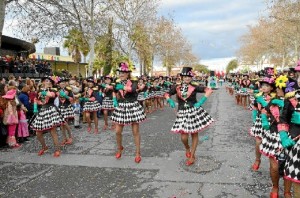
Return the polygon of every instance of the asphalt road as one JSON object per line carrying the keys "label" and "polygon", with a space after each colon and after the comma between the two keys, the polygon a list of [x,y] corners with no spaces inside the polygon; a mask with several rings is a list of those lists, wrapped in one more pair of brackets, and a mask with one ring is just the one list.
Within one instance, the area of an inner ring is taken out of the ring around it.
{"label": "asphalt road", "polygon": [[[174,134],[170,132],[176,114],[174,110],[168,107],[161,111],[157,111],[147,116],[147,121],[141,124],[140,130],[142,138],[141,149],[142,161],[139,165],[134,162],[134,145],[130,127],[125,127],[123,140],[125,149],[122,158],[118,160],[114,158],[116,148],[114,131],[102,131],[103,122],[100,118],[100,133],[96,135],[87,133],[83,124],[83,129],[72,131],[75,137],[74,144],[63,148],[61,158],[52,158],[53,150],[41,157],[36,155],[40,147],[35,137],[23,144],[22,148],[17,150],[7,149],[0,150],[0,197],[26,197],[35,198],[70,197],[139,198],[143,197],[180,198],[227,198],[236,197],[241,198],[268,197],[271,186],[269,175],[269,163],[267,158],[263,158],[260,170],[254,173],[251,169],[251,165],[254,160],[254,139],[249,136],[248,132],[251,125],[251,112],[235,105],[233,97],[226,93],[225,88],[221,88],[215,91],[203,107],[216,119],[214,124],[199,134],[200,141],[198,147],[196,164],[190,167],[185,167],[185,151],[180,139],[180,135]],[[46,134],[48,146],[52,145],[50,134]]]}

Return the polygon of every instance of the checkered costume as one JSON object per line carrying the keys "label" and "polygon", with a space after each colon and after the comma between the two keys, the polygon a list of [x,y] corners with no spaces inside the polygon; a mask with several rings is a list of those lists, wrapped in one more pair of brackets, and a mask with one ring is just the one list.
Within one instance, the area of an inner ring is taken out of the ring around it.
{"label": "checkered costume", "polygon": [[61,105],[59,106],[59,110],[61,114],[64,118],[65,119],[74,118],[75,115],[71,104],[67,105]]}
{"label": "checkered costume", "polygon": [[280,140],[279,134],[277,132],[273,132],[273,133],[269,130],[264,130],[263,136],[262,138],[262,142],[260,145],[260,152],[264,155],[268,157],[277,159],[278,155],[283,147],[282,146]]}
{"label": "checkered costume", "polygon": [[148,88],[147,87],[144,83],[139,83],[138,86],[139,91],[138,89],[138,95],[137,100],[141,102],[146,100],[149,96],[148,92],[146,93],[144,92],[146,92]]}
{"label": "checkered costume", "polygon": [[83,112],[95,112],[100,110],[101,109],[101,105],[96,99],[96,94],[97,94],[99,93],[91,88],[88,88],[86,92],[85,93],[85,97],[90,99],[90,101],[88,101],[84,102],[83,108]]}
{"label": "checkered costume", "polygon": [[[255,101],[254,100],[253,106],[253,110],[257,110],[258,112],[258,114],[254,123],[250,130],[250,136],[257,138],[258,138],[262,139],[263,137],[264,129],[262,127],[262,123],[260,115],[260,113],[263,108],[261,105],[262,104],[259,104]],[[266,95],[268,96],[263,96],[263,97],[266,101],[267,102],[271,101],[270,100],[270,96]]]}
{"label": "checkered costume", "polygon": [[[69,90],[67,95],[68,95],[69,99],[63,98],[64,97],[59,97],[59,100],[58,108],[61,114],[64,118],[65,119],[74,118],[75,115],[71,104],[70,100],[72,100],[73,94]],[[66,90],[62,89],[60,90],[64,91]],[[57,95],[59,96],[59,94]]]}
{"label": "checkered costume", "polygon": [[177,133],[197,133],[201,131],[207,127],[214,121],[212,117],[201,107],[200,108],[190,107],[192,108],[187,108],[179,110],[178,110],[176,119],[171,129],[172,132]]}
{"label": "checkered costume", "polygon": [[284,168],[284,174],[286,179],[291,180],[295,182],[300,183],[300,141],[298,138],[298,140],[294,146],[290,149],[289,149],[286,161]]}
{"label": "checkered costume", "polygon": [[102,110],[113,110],[114,108],[112,99],[109,97],[104,97],[103,101],[102,102]]}
{"label": "checkered costume", "polygon": [[[277,159],[278,156],[282,148],[283,148],[280,141],[280,137],[278,132],[277,125],[279,121],[280,110],[280,106],[274,105],[270,102],[267,108],[266,107],[267,111],[268,119],[270,126],[270,130],[264,130],[262,134],[262,142],[260,146],[260,152],[265,156]],[[278,100],[280,99],[275,99]]]}
{"label": "checkered costume", "polygon": [[196,133],[200,132],[214,122],[213,118],[201,107],[197,108],[194,107],[194,104],[197,103],[196,94],[199,92],[204,92],[204,87],[182,84],[183,85],[178,85],[171,88],[168,94],[172,95],[176,94],[178,102],[178,110],[176,119],[171,129],[171,132],[178,133],[184,133],[189,134]]}
{"label": "checkered costume", "polygon": [[120,82],[127,87],[130,83],[131,85],[131,92],[126,92],[122,90],[120,91],[116,91],[116,94],[118,94],[118,107],[116,107],[111,117],[111,120],[116,123],[122,125],[129,125],[133,123],[139,123],[145,120],[146,119],[146,115],[145,114],[144,109],[139,103],[137,100],[138,93],[136,92],[137,84],[136,82],[127,81]]}
{"label": "checkered costume", "polygon": [[113,110],[114,108],[112,99],[113,95],[112,97],[113,90],[112,89],[104,88],[102,89],[103,95],[104,97],[102,103],[102,107],[100,107],[104,110]]}
{"label": "checkered costume", "polygon": [[58,109],[54,104],[54,98],[44,97],[40,97],[39,100],[40,103],[43,103],[38,113],[34,118],[30,125],[30,127],[34,130],[39,131],[43,131],[51,129],[54,127],[59,126],[65,123],[65,119],[64,118]]}
{"label": "checkered costume", "polygon": [[264,129],[262,127],[261,119],[260,117],[256,117],[256,121],[255,122],[251,128],[250,131],[250,135],[253,137],[262,139],[262,137]]}
{"label": "checkered costume", "polygon": [[[294,182],[300,183],[300,138],[299,140],[300,134],[300,120],[292,119],[293,118],[293,114],[299,114],[300,112],[300,98],[292,97],[294,98],[287,99],[285,100],[284,107],[281,114],[280,118],[280,122],[278,126],[278,130],[281,132],[285,131],[289,133],[290,138],[295,140],[296,144],[290,148],[286,149],[287,151],[287,157],[286,162],[284,168],[284,172],[285,178]],[[287,126],[289,127],[284,127]]]}

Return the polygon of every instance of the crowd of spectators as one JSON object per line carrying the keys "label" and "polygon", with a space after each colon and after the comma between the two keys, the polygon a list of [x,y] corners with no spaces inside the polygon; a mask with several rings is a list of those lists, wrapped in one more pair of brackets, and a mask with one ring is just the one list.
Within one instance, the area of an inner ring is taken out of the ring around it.
{"label": "crowd of spectators", "polygon": [[30,73],[34,74],[36,73],[45,74],[49,74],[52,72],[51,65],[49,62],[41,60],[32,60],[30,59],[17,56],[15,57],[10,57],[8,58],[4,57],[0,57],[0,72],[3,73]]}

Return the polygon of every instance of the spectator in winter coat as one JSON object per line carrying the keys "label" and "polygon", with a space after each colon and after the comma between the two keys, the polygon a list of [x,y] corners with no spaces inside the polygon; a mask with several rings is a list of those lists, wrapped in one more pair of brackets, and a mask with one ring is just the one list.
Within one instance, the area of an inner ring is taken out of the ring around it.
{"label": "spectator in winter coat", "polygon": [[29,94],[30,90],[29,86],[24,86],[21,91],[21,93],[20,93],[18,98],[19,98],[20,101],[26,108],[28,110],[30,109],[30,105]]}

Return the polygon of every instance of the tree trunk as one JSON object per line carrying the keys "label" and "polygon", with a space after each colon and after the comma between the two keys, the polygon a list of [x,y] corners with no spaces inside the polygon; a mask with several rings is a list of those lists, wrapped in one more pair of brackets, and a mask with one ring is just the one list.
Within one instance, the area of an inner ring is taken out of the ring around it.
{"label": "tree trunk", "polygon": [[113,18],[111,18],[109,19],[107,40],[108,39],[106,44],[105,57],[105,64],[103,70],[102,68],[103,74],[103,75],[107,75],[110,74],[113,62],[113,56],[112,58],[113,50]]}
{"label": "tree trunk", "polygon": [[88,72],[88,76],[92,76],[93,74],[94,59],[95,57],[95,38],[92,37],[90,40],[90,46],[89,59]]}
{"label": "tree trunk", "polygon": [[140,70],[140,76],[142,76],[143,72],[143,62],[142,58],[139,58]]}
{"label": "tree trunk", "polygon": [[149,74],[149,71],[147,69],[147,65],[149,64],[146,60],[145,58],[143,65],[143,75],[145,75]]}
{"label": "tree trunk", "polygon": [[80,73],[80,63],[78,61],[77,66],[77,77],[79,77]]}
{"label": "tree trunk", "polygon": [[0,3],[0,49],[1,47],[2,39],[2,35],[4,24],[5,16],[5,12],[6,0],[1,0]]}
{"label": "tree trunk", "polygon": [[96,40],[95,35],[94,18],[94,0],[92,0],[91,3],[91,33],[89,42],[90,44],[89,60],[88,71],[88,76],[92,76],[93,75],[93,71],[95,55],[95,46]]}
{"label": "tree trunk", "polygon": [[151,65],[150,73],[151,77],[153,74],[153,70],[154,64],[153,66],[154,62],[154,57],[155,59],[154,54],[153,52],[152,56],[152,60]]}

